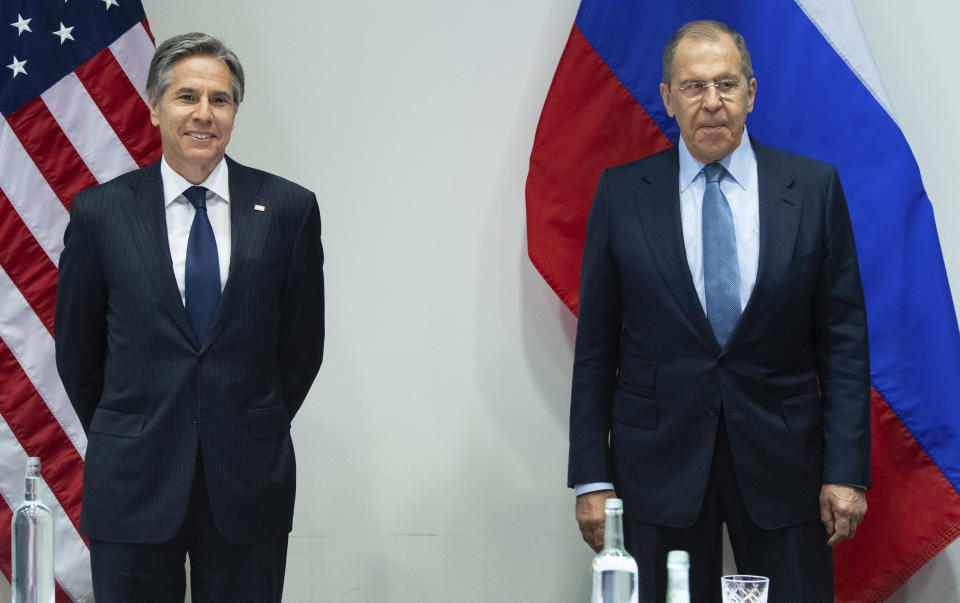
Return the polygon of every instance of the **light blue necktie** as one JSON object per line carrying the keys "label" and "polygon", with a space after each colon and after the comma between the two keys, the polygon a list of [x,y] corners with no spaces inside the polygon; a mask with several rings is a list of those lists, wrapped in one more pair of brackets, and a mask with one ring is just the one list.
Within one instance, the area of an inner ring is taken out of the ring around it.
{"label": "light blue necktie", "polygon": [[735,231],[731,209],[720,187],[720,181],[726,169],[718,163],[711,163],[702,168],[706,179],[706,187],[703,199],[702,219],[703,266],[707,317],[721,347],[725,346],[741,314],[740,295],[740,281]]}
{"label": "light blue necktie", "polygon": [[199,186],[193,186],[184,191],[184,195],[196,209],[188,240],[185,269],[185,309],[198,344],[203,344],[205,337],[219,300],[220,292],[220,279],[219,262],[216,242],[213,230],[207,214],[205,199],[207,188]]}

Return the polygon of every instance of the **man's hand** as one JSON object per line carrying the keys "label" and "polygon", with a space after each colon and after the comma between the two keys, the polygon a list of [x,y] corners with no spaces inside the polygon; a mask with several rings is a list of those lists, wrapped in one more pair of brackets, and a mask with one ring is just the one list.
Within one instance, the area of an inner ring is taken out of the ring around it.
{"label": "man's hand", "polygon": [[835,484],[824,484],[821,489],[819,500],[821,520],[829,537],[828,545],[832,547],[843,540],[853,538],[858,527],[867,510],[867,504],[864,491],[854,487]]}
{"label": "man's hand", "polygon": [[605,511],[605,501],[610,498],[616,498],[615,490],[598,490],[600,491],[589,492],[576,497],[576,507],[575,514],[583,539],[598,554],[603,547],[604,541]]}

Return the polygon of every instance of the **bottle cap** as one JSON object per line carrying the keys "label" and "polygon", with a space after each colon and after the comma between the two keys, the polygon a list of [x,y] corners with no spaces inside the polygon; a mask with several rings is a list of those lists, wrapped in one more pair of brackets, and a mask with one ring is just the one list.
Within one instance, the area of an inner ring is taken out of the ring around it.
{"label": "bottle cap", "polygon": [[616,498],[608,498],[605,502],[605,510],[610,511],[622,511],[623,507],[622,499]]}
{"label": "bottle cap", "polygon": [[679,550],[673,550],[668,553],[667,560],[667,565],[682,565],[689,566],[689,555],[687,551]]}
{"label": "bottle cap", "polygon": [[26,463],[26,467],[29,469],[34,468],[38,470],[41,465],[41,461],[39,457],[28,457]]}

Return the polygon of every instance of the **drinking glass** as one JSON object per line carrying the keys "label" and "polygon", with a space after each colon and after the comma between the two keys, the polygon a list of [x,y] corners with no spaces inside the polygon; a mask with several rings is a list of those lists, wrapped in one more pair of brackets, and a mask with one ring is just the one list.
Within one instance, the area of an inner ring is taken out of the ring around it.
{"label": "drinking glass", "polygon": [[722,599],[724,603],[767,603],[769,583],[769,578],[761,576],[747,575],[730,575],[721,577]]}

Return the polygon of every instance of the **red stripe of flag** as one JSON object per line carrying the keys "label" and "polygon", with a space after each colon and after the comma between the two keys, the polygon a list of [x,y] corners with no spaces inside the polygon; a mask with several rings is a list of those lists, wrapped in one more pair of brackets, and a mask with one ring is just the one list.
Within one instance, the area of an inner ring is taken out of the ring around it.
{"label": "red stripe of flag", "polygon": [[31,158],[62,203],[69,210],[74,194],[97,183],[96,179],[77,152],[40,96],[36,97],[14,113],[7,117],[7,121]]}
{"label": "red stripe of flag", "polygon": [[[11,524],[13,512],[10,507],[4,504],[0,504],[0,569],[9,582],[12,582],[12,549],[11,534],[12,528]],[[10,500],[8,502],[16,508],[18,500]]]}
{"label": "red stripe of flag", "polygon": [[159,132],[151,123],[148,109],[139,93],[130,81],[109,48],[105,48],[76,70],[76,74],[115,132],[130,154],[141,167],[151,164],[158,160],[161,154],[161,146]]}
{"label": "red stripe of flag", "polygon": [[58,272],[56,267],[33,236],[1,189],[0,191],[0,241],[4,241],[0,248],[0,265],[20,291],[24,298],[53,337],[56,285]]}
{"label": "red stripe of flag", "polygon": [[[883,601],[893,594],[914,572],[960,535],[960,497],[882,397],[874,390],[872,394],[871,424],[873,488],[867,492],[868,512],[855,538],[840,544],[834,557],[835,576],[857,576],[858,580],[836,580],[836,601],[840,603],[870,603]],[[863,559],[870,559],[870,571],[863,571]]]}
{"label": "red stripe of flag", "polygon": [[[575,24],[561,58],[541,114],[532,152],[526,188],[528,253],[533,263],[565,304],[576,313],[580,267],[587,218],[595,187],[604,168],[624,163],[669,147],[670,143],[646,112],[597,54]],[[572,275],[566,282],[559,282],[550,275]]]}
{"label": "red stripe of flag", "polygon": [[78,528],[80,515],[83,462],[78,452],[30,381],[5,343],[0,339],[0,372],[4,377],[4,386],[0,391],[0,413],[28,456],[35,456],[44,459],[42,473],[45,481],[74,525]]}

